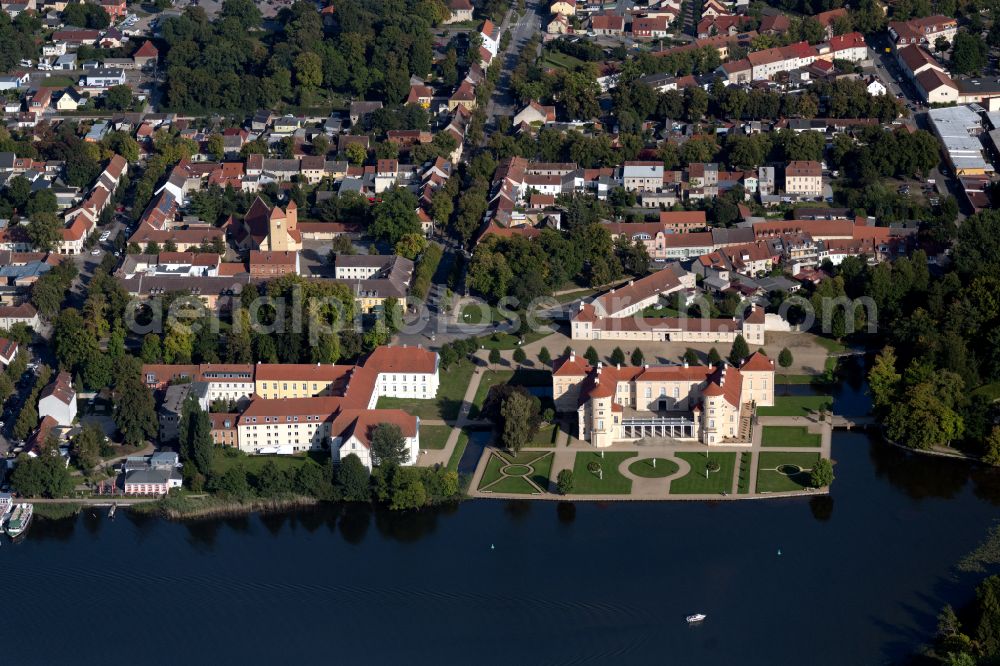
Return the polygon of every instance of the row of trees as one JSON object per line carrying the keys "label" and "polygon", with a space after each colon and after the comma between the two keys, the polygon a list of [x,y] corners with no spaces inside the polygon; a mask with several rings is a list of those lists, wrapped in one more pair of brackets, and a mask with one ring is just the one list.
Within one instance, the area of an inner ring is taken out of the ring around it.
{"label": "row of trees", "polygon": [[[257,472],[251,473],[238,461],[221,473],[212,472],[210,459],[207,468],[201,467],[207,461],[196,452],[188,452],[192,464],[198,468],[198,472],[185,472],[192,487],[202,487],[223,497],[243,501],[257,497],[272,498],[299,495],[325,500],[383,503],[393,510],[410,510],[454,499],[459,491],[457,472],[441,468],[424,468],[401,466],[407,455],[404,436],[396,424],[381,424],[374,427],[369,434],[373,467],[371,474],[355,454],[346,455],[336,467],[328,461],[322,465],[306,460],[294,470],[280,469],[271,461],[262,465]],[[202,455],[243,456],[239,451],[228,448]],[[195,420],[202,418],[195,409],[188,411]]]}

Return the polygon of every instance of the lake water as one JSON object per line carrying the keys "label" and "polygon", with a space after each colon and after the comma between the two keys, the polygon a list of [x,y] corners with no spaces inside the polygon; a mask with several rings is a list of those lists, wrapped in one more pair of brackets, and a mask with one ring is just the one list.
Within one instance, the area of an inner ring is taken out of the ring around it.
{"label": "lake water", "polygon": [[[121,513],[113,520],[88,512],[63,522],[36,521],[24,543],[0,547],[6,628],[0,660],[4,664],[108,663],[271,663],[528,664],[875,664],[899,662],[931,634],[941,605],[965,603],[978,576],[956,575],[952,565],[977,545],[999,513],[1000,476],[958,462],[914,457],[870,441],[863,433],[835,434],[836,479],[831,497],[739,502],[655,503],[577,503],[476,501],[406,516],[362,507],[325,507],[293,514],[179,523]],[[865,400],[855,385],[838,392],[838,407]],[[697,611],[709,614],[703,626],[687,627],[684,616]]]}

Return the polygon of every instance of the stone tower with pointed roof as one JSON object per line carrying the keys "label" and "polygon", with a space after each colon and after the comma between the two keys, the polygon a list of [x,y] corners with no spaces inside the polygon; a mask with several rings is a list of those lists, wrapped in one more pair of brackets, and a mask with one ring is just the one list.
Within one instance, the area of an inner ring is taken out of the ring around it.
{"label": "stone tower with pointed roof", "polygon": [[297,205],[291,200],[285,210],[277,206],[272,209],[258,196],[248,211],[240,225],[232,225],[232,235],[234,244],[242,250],[254,250],[276,252],[294,252],[302,249],[301,233],[297,224]]}

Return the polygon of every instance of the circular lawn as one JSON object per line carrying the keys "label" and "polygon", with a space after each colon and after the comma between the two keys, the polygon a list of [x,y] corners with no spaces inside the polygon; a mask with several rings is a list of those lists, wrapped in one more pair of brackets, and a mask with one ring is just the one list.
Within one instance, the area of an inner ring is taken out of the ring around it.
{"label": "circular lawn", "polygon": [[629,472],[639,477],[646,478],[661,478],[669,476],[677,472],[679,468],[677,464],[672,460],[661,458],[647,458],[638,460],[630,464],[628,468]]}

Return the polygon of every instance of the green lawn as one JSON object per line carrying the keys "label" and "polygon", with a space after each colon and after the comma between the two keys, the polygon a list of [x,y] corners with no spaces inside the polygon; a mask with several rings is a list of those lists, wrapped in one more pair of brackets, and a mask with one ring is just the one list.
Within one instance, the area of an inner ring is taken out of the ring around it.
{"label": "green lawn", "polygon": [[476,325],[485,324],[495,324],[508,321],[508,317],[502,315],[497,307],[482,303],[466,303],[461,309],[458,322],[462,324]]}
{"label": "green lawn", "polygon": [[833,339],[819,336],[814,337],[815,342],[824,348],[830,353],[840,353],[847,350],[847,346],[841,342]]}
{"label": "green lawn", "polygon": [[[758,463],[757,492],[796,491],[810,486],[810,476],[809,471],[819,459],[819,453],[760,452]],[[784,471],[779,471],[784,466],[795,466],[798,470],[791,469]]]}
{"label": "green lawn", "polygon": [[742,452],[740,455],[740,466],[737,487],[737,494],[748,494],[750,485],[750,471],[753,453],[751,452]]}
{"label": "green lawn", "polygon": [[791,385],[807,385],[812,383],[818,376],[814,375],[786,374],[776,374],[775,381],[778,386],[776,392],[780,393],[780,385],[784,384]]}
{"label": "green lawn", "polygon": [[[733,452],[707,452],[707,459],[706,453],[698,452],[683,452],[675,454],[690,464],[691,469],[686,476],[671,481],[670,494],[718,494],[732,492],[732,482],[737,453]],[[718,471],[708,473],[707,480],[705,474],[707,460],[715,461],[720,467]]]}
{"label": "green lawn", "polygon": [[[483,347],[487,350],[498,349],[502,351],[515,349],[518,345],[520,338],[516,335],[505,333],[496,333],[478,338],[477,344]],[[552,334],[548,331],[529,331],[523,338],[525,346]],[[545,326],[547,322],[540,321],[541,326]]]}
{"label": "green lawn", "polygon": [[440,384],[436,398],[427,400],[381,397],[375,407],[381,409],[400,409],[423,419],[435,419],[454,420],[457,416],[474,369],[472,363],[467,360],[453,365],[440,373]]}
{"label": "green lawn", "polygon": [[259,473],[262,468],[270,461],[280,470],[296,470],[301,466],[307,464],[323,464],[329,455],[322,452],[314,452],[291,455],[238,455],[232,456],[216,450],[212,464],[213,473],[220,475],[237,465],[241,465],[248,473],[253,474]]}
{"label": "green lawn", "polygon": [[559,429],[553,424],[547,424],[540,427],[533,438],[526,446],[538,448],[554,448]]}
{"label": "green lawn", "polygon": [[807,416],[812,412],[822,409],[830,409],[832,405],[832,398],[828,396],[775,396],[775,406],[769,407],[758,407],[757,414],[761,416]]}
{"label": "green lawn", "polygon": [[538,494],[538,489],[533,485],[523,476],[508,476],[497,481],[487,490],[490,492],[531,495]]}
{"label": "green lawn", "polygon": [[678,310],[668,305],[662,303],[648,306],[642,310],[642,317],[648,318],[669,317],[675,317],[679,316]]}
{"label": "green lawn", "polygon": [[672,460],[661,458],[646,458],[631,463],[628,469],[631,473],[644,478],[661,478],[675,474],[680,467]]}
{"label": "green lawn", "polygon": [[[490,390],[493,386],[507,384],[528,387],[551,386],[551,375],[549,371],[524,368],[519,368],[515,370],[488,370],[484,372],[470,408],[469,419],[481,418],[481,411]],[[550,399],[546,405],[546,399],[542,398],[542,409],[552,404]]]}
{"label": "green lawn", "polygon": [[41,86],[48,87],[64,88],[73,86],[77,83],[77,78],[69,75],[55,75],[44,79],[40,84]]}
{"label": "green lawn", "polygon": [[483,373],[470,409],[469,414],[470,419],[478,419],[490,389],[494,386],[506,384],[514,375],[514,370],[488,370]]}
{"label": "green lawn", "polygon": [[[553,458],[553,453],[520,451],[517,455],[499,451],[491,451],[489,460],[480,482],[479,489],[496,492],[522,492],[530,494],[538,494],[538,488],[547,493]],[[523,490],[511,489],[502,490],[499,488],[519,488]]]}
{"label": "green lawn", "polygon": [[420,448],[425,449],[439,450],[444,448],[452,430],[451,426],[431,425],[423,425],[420,429]]}
{"label": "green lawn", "polygon": [[499,455],[489,452],[489,456],[487,464],[480,481],[479,488],[487,487],[501,479],[504,474],[500,471],[506,463]]}
{"label": "green lawn", "polygon": [[545,66],[570,70],[576,69],[585,64],[582,60],[560,52],[552,50],[543,53],[542,66]]}
{"label": "green lawn", "polygon": [[817,433],[811,433],[805,426],[765,426],[763,429],[761,443],[763,447],[819,447],[821,443],[821,435]]}
{"label": "green lawn", "polygon": [[[606,452],[603,458],[598,452],[581,452],[576,455],[573,468],[574,482],[573,494],[630,494],[632,482],[618,471],[619,466],[624,460],[637,456],[635,452]],[[601,477],[587,469],[590,462],[597,462],[601,467],[602,473]]]}
{"label": "green lawn", "polygon": [[990,384],[985,384],[973,390],[970,395],[975,396],[983,395],[992,401],[1000,400],[1000,383],[992,383]]}
{"label": "green lawn", "polygon": [[567,292],[554,297],[559,303],[563,304],[592,296],[598,293],[596,290],[588,289],[582,289],[580,290]]}
{"label": "green lawn", "polygon": [[455,448],[450,457],[447,466],[447,470],[457,472],[459,463],[465,451],[469,441],[469,435],[463,428],[460,432]]}

